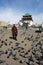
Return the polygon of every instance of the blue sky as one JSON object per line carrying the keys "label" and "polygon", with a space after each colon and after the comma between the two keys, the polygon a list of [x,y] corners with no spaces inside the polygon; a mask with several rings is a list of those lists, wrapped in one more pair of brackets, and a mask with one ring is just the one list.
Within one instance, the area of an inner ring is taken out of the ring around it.
{"label": "blue sky", "polygon": [[0,0],[0,20],[3,21],[8,21],[12,23],[13,21],[13,23],[16,22],[16,24],[18,20],[19,21],[22,15],[26,13],[28,13],[32,15],[35,23],[37,23],[38,20],[38,24],[40,20],[40,24],[43,20],[43,0]]}

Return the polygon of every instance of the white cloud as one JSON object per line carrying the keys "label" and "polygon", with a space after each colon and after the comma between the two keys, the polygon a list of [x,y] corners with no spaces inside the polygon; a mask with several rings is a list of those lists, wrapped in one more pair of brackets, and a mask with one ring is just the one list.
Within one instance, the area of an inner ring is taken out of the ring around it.
{"label": "white cloud", "polygon": [[40,14],[34,15],[33,16],[33,22],[39,24],[41,24],[43,21],[43,13]]}
{"label": "white cloud", "polygon": [[22,15],[22,13],[16,10],[14,10],[10,8],[6,8],[5,10],[0,11],[0,21],[4,21],[9,22],[12,24],[13,23],[17,23],[20,19]]}
{"label": "white cloud", "polygon": [[[1,11],[0,12],[0,21],[4,21],[9,22],[12,24],[12,23],[16,23],[19,22],[19,21],[21,18],[23,14],[26,14],[24,13],[23,13],[17,10],[14,10],[10,8],[7,8]],[[43,13],[35,15],[32,15],[33,19],[33,23],[38,23],[39,24],[43,22]]]}

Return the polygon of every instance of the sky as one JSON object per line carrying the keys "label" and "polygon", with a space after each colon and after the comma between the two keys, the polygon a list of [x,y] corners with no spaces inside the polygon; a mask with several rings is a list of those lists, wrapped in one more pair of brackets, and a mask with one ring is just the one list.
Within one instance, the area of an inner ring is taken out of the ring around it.
{"label": "sky", "polygon": [[0,21],[4,21],[8,22],[12,24],[13,23],[18,23],[19,21],[25,13],[28,13],[32,15],[33,21],[34,23],[38,23],[39,24],[43,22],[43,0],[0,0]]}

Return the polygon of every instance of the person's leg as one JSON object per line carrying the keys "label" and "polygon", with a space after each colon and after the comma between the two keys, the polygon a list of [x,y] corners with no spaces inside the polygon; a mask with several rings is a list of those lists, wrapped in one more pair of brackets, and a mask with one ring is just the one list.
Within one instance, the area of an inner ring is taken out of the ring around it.
{"label": "person's leg", "polygon": [[13,40],[14,38],[14,34],[12,34],[13,36]]}
{"label": "person's leg", "polygon": [[17,35],[15,33],[15,40],[17,40]]}

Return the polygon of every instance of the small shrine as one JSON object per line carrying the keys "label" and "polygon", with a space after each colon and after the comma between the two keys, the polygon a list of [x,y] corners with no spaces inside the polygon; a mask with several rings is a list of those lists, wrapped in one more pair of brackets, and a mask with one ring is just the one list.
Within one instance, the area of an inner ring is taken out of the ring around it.
{"label": "small shrine", "polygon": [[31,15],[27,13],[24,15],[23,15],[19,23],[21,26],[27,26],[25,25],[30,26],[34,23],[33,22],[32,15]]}

